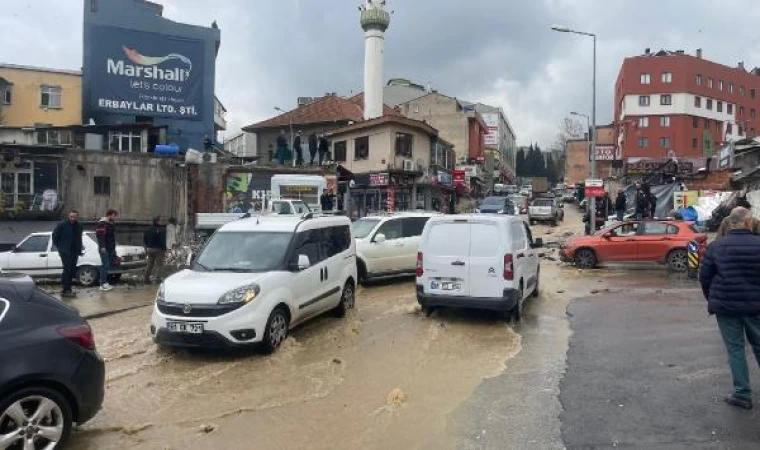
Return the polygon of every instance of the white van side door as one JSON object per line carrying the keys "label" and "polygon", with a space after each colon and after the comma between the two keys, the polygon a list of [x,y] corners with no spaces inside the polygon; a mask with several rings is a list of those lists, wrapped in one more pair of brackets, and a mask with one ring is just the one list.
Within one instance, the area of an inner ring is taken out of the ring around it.
{"label": "white van side door", "polygon": [[520,280],[523,280],[523,297],[532,290],[529,279],[531,275],[533,264],[531,259],[532,251],[527,236],[525,227],[522,222],[511,222],[510,239],[512,250],[514,269],[514,288],[518,289]]}

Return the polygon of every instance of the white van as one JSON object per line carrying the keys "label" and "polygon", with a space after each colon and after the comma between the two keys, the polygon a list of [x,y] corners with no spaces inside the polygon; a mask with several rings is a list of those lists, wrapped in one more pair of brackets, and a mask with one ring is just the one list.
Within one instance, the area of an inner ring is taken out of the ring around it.
{"label": "white van", "polygon": [[496,310],[517,321],[521,319],[523,300],[529,295],[538,296],[540,267],[537,249],[544,245],[541,239],[533,239],[530,229],[525,222],[514,216],[482,215],[466,214],[433,217],[426,224],[419,247],[416,285],[418,301],[427,315],[436,307],[455,307]]}
{"label": "white van", "polygon": [[274,351],[286,338],[290,328],[327,311],[332,311],[339,317],[354,306],[357,275],[355,246],[348,217],[314,217],[310,214],[304,217],[267,215],[237,220],[224,225],[210,238],[189,268],[168,277],[159,288],[152,317],[151,334],[158,345],[184,347],[234,347],[260,343],[268,353]]}

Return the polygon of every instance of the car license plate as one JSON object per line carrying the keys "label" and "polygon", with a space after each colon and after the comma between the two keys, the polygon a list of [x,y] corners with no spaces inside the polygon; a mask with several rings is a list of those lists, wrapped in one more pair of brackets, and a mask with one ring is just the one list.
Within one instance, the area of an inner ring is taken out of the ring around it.
{"label": "car license plate", "polygon": [[202,334],[204,330],[204,325],[201,323],[175,322],[167,322],[167,329],[171,332],[183,333],[194,334]]}
{"label": "car license plate", "polygon": [[438,290],[461,290],[461,283],[449,282],[444,282],[432,281],[431,284],[431,289]]}

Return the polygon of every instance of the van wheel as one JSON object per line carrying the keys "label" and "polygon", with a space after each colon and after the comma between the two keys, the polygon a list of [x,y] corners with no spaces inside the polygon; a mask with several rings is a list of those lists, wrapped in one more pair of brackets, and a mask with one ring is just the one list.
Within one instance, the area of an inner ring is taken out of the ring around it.
{"label": "van wheel", "polygon": [[518,323],[521,321],[522,317],[523,298],[524,290],[522,282],[521,282],[518,293],[518,297],[516,305],[512,309],[509,313],[509,317],[514,323]]}
{"label": "van wheel", "polygon": [[267,322],[266,328],[263,340],[263,348],[266,353],[271,354],[284,342],[288,335],[289,329],[289,319],[288,314],[283,307],[279,306],[273,310]]}
{"label": "van wheel", "polygon": [[368,282],[367,273],[367,268],[365,263],[361,260],[359,260],[357,264],[357,272],[359,281],[359,285],[366,286]]}
{"label": "van wheel", "polygon": [[355,308],[355,291],[353,283],[349,279],[345,285],[342,293],[340,302],[334,310],[334,316],[341,318],[345,316],[349,310]]}
{"label": "van wheel", "polygon": [[536,280],[535,287],[531,295],[534,299],[535,298],[539,297],[540,293],[540,288],[539,290],[540,282],[540,266],[536,274]]}
{"label": "van wheel", "polygon": [[77,269],[75,277],[79,284],[86,287],[91,287],[98,283],[99,279],[99,269],[95,267],[91,266],[82,266]]}

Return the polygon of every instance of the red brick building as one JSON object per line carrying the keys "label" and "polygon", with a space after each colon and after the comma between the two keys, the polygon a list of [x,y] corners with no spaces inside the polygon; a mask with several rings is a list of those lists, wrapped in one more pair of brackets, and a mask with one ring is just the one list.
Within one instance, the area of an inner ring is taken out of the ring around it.
{"label": "red brick building", "polygon": [[708,158],[716,156],[718,147],[725,141],[756,136],[760,127],[760,70],[746,71],[743,63],[730,67],[703,59],[701,49],[694,56],[679,52],[662,51],[652,54],[648,49],[644,55],[626,58],[621,67],[615,87],[615,140],[625,161],[643,158],[661,159],[671,156],[686,158]]}

